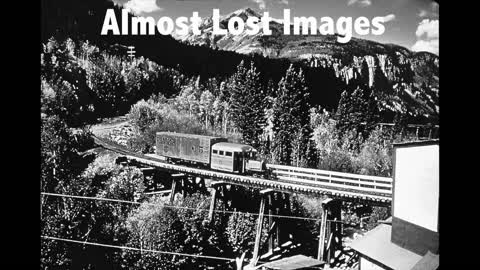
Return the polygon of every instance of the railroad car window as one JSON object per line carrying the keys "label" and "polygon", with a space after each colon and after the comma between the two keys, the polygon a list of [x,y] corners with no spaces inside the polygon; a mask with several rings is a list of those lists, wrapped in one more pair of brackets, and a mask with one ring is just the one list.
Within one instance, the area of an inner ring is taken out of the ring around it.
{"label": "railroad car window", "polygon": [[227,150],[226,155],[227,156],[231,157],[232,156],[232,152],[228,152]]}
{"label": "railroad car window", "polygon": [[224,151],[219,151],[219,155],[224,155]]}
{"label": "railroad car window", "polygon": [[213,150],[213,154],[218,154],[218,151],[217,150]]}

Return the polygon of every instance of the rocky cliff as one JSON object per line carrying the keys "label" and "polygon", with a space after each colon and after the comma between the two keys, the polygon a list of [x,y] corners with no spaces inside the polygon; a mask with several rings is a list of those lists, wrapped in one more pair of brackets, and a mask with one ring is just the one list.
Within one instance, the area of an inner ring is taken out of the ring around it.
{"label": "rocky cliff", "polygon": [[[299,61],[312,68],[333,69],[336,76],[346,84],[361,82],[378,90],[377,96],[380,101],[381,109],[397,112],[401,112],[433,118],[438,118],[439,108],[438,104],[439,84],[438,72],[439,68],[439,57],[427,52],[413,52],[401,46],[393,44],[383,44],[376,42],[362,39],[354,38],[346,44],[338,43],[336,36],[311,35],[305,36],[283,35],[283,24],[275,21],[270,22],[271,35],[266,36],[261,33],[251,36],[245,34],[237,36],[230,34],[219,36],[212,36],[213,24],[212,17],[202,19],[201,27],[202,35],[195,35],[191,32],[183,36],[173,36],[178,40],[190,44],[202,45],[222,50],[233,51],[244,54],[259,54],[271,58],[286,58],[294,62]],[[225,29],[230,18],[234,16],[238,16],[246,20],[248,16],[256,16],[260,18],[259,14],[251,9],[247,8],[222,16],[220,20],[220,27]]]}

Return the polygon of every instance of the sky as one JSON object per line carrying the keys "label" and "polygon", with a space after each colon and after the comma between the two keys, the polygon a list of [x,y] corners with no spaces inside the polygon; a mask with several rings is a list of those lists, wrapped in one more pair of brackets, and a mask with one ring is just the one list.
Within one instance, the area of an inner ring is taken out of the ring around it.
{"label": "sky", "polygon": [[167,16],[173,19],[180,16],[192,17],[192,12],[197,11],[201,17],[207,17],[212,15],[212,9],[218,8],[222,16],[239,9],[249,7],[260,12],[268,11],[271,17],[281,19],[283,15],[283,10],[287,8],[291,9],[291,16],[311,16],[316,17],[318,21],[325,16],[331,17],[335,20],[341,16],[357,18],[357,17],[364,16],[370,19],[379,16],[385,17],[385,33],[379,36],[371,35],[359,36],[354,33],[355,37],[372,40],[382,43],[391,43],[403,46],[414,51],[428,51],[438,55],[439,47],[439,4],[431,0],[111,0],[124,6],[140,16],[151,16],[157,19],[163,16]]}

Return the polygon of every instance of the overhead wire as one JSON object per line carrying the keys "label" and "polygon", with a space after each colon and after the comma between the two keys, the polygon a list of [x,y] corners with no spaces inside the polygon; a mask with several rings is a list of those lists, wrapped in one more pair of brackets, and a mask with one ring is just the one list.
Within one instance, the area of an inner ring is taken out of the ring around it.
{"label": "overhead wire", "polygon": [[87,245],[97,246],[109,248],[112,248],[145,252],[159,253],[162,254],[182,256],[201,258],[207,259],[211,259],[231,261],[235,261],[235,259],[223,257],[192,254],[177,252],[163,251],[147,249],[142,249],[133,247],[125,246],[121,246],[108,244],[96,243],[92,242],[69,239],[41,235],[41,237],[45,239],[60,241],[80,244]]}
{"label": "overhead wire", "polygon": [[[188,257],[201,258],[206,259],[221,260],[229,262],[234,262],[239,258],[229,258],[225,257],[213,256],[193,254],[178,252],[165,251],[148,249],[144,249],[126,246],[123,246],[107,244],[84,241],[62,238],[42,235],[41,238],[50,240],[66,242],[79,244],[86,245],[96,246],[108,248],[113,248],[117,249],[137,251],[144,252],[149,252],[162,254]],[[324,269],[319,267],[309,267],[316,269]],[[251,260],[249,259],[244,259],[245,263]],[[267,263],[264,261],[260,261],[259,259],[258,263]]]}
{"label": "overhead wire", "polygon": [[[58,197],[63,197],[77,199],[95,200],[111,202],[144,205],[159,206],[159,204],[147,202],[139,202],[108,198],[98,197],[93,197],[74,195],[53,193],[41,192],[41,195],[51,196]],[[281,215],[273,214],[263,214],[264,217],[272,217],[303,220],[318,221],[322,220],[319,218],[312,218],[296,216]],[[204,211],[206,212],[210,211],[209,209],[197,208],[183,206],[179,206],[167,204],[163,204],[162,207],[168,208],[188,210],[197,211]],[[231,214],[237,214],[258,216],[260,214],[258,213],[245,212],[237,211],[221,210],[217,209],[213,209],[212,212]],[[344,223],[343,221],[335,220],[326,220],[331,222]]]}
{"label": "overhead wire", "polygon": [[[184,253],[164,251],[145,249],[133,248],[135,247],[121,246],[98,243],[69,239],[61,238],[50,236],[41,236],[42,238],[52,240],[81,244],[128,250],[149,252],[182,256],[194,257],[210,259],[222,260],[232,262],[236,260],[234,258],[230,258],[214,256],[200,255]],[[77,199],[95,200],[109,202],[124,203],[140,205],[143,204],[154,206],[159,206],[159,204],[147,202],[139,202],[116,199],[97,197],[92,197],[75,195],[41,192],[41,195],[56,197],[61,197]],[[209,209],[197,208],[164,204],[162,207],[178,209],[200,211],[210,211]],[[268,214],[264,214],[266,217],[270,216],[275,217],[319,221],[319,218],[310,218],[295,216],[288,216]],[[254,213],[235,211],[219,210],[215,209],[212,211],[217,212],[233,214],[253,215],[258,216],[258,213]],[[336,220],[326,220],[333,222],[343,222]],[[313,267],[312,268],[322,269],[323,268]],[[259,261],[260,264],[263,261]]]}

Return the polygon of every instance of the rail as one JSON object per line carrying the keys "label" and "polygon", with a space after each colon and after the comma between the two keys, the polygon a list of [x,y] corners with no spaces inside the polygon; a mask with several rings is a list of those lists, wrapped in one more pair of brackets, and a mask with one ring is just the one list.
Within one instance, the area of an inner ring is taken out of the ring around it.
{"label": "rail", "polygon": [[312,194],[322,194],[337,197],[376,202],[382,204],[389,204],[392,199],[392,178],[370,176],[312,169],[270,164],[266,166],[272,170],[272,179],[268,179],[250,176],[221,172],[209,169],[198,168],[175,164],[168,163],[152,154],[145,155],[136,153],[97,137],[94,137],[95,143],[106,149],[122,154],[130,161],[146,166],[194,175],[212,178],[240,185],[257,187],[262,188],[269,188],[280,191]]}
{"label": "rail", "polygon": [[308,183],[312,185],[317,185],[319,184],[326,187],[330,187],[334,189],[342,188],[346,188],[361,192],[369,192],[381,194],[388,196],[392,195],[393,178],[381,177],[339,172],[314,169],[289,166],[268,164],[267,168],[271,169],[273,173],[278,179],[288,181],[300,181],[303,183]]}

